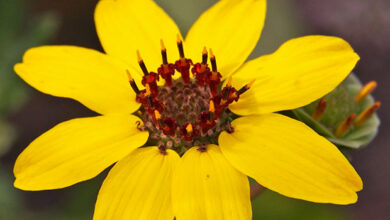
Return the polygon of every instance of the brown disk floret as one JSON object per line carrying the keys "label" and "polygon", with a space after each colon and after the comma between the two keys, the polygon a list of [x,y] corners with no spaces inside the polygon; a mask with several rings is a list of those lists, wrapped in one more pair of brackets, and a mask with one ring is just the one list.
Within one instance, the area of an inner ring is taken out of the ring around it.
{"label": "brown disk floret", "polygon": [[[191,59],[185,58],[183,44],[179,36],[177,42],[180,58],[173,63],[168,62],[167,52],[163,42],[161,40],[161,47],[162,63],[156,72],[149,72],[146,67],[138,51],[138,62],[143,73],[142,84],[146,88],[140,91],[135,82],[127,70],[130,84],[136,94],[136,101],[140,103],[141,107],[137,114],[145,122],[141,129],[150,131],[149,144],[156,144],[162,149],[170,148],[175,150],[180,153],[193,146],[202,146],[213,143],[216,144],[219,133],[223,131],[234,132],[230,123],[234,115],[228,110],[228,106],[233,102],[237,102],[241,94],[248,90],[253,82],[252,82],[237,90],[232,86],[230,77],[225,87],[221,89],[221,84],[222,76],[217,70],[216,58],[210,49],[210,56],[211,70],[207,63],[208,55],[206,48],[202,51],[202,62],[193,64]],[[176,70],[182,77],[178,79],[173,79]],[[165,80],[165,84],[160,86],[158,84],[160,77]],[[193,75],[192,79],[190,75],[191,71]]]}

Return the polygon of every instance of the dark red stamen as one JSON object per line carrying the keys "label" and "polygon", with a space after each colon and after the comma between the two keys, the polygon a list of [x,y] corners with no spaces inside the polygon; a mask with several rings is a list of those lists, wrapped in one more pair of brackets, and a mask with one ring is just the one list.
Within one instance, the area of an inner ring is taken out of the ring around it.
{"label": "dark red stamen", "polygon": [[205,47],[202,53],[202,63],[196,63],[192,69],[192,72],[197,82],[200,87],[204,87],[205,84],[208,76],[210,74],[210,70],[207,64],[207,58],[208,56],[206,48]]}
{"label": "dark red stamen", "polygon": [[140,95],[139,96],[138,95],[136,100],[143,104],[143,106],[148,113],[154,117],[155,115],[155,110],[157,110],[159,112],[163,112],[164,108],[163,104],[158,100],[153,97],[151,93],[149,84],[147,84],[145,90],[141,91]]}
{"label": "dark red stamen", "polygon": [[238,96],[244,93],[245,92],[254,84],[255,80],[252,80],[251,82],[244,86],[239,90],[238,89],[237,94]]}
{"label": "dark red stamen", "polygon": [[205,47],[202,53],[202,64],[207,64],[208,55],[206,47]]}
{"label": "dark red stamen", "polygon": [[210,50],[210,60],[212,67],[212,71],[215,72],[217,71],[217,66],[215,57],[211,49]]}
{"label": "dark red stamen", "polygon": [[162,130],[165,135],[173,136],[171,137],[175,136],[175,134],[177,127],[176,120],[174,118],[170,117],[166,117],[163,119],[163,123]]}
{"label": "dark red stamen", "polygon": [[212,67],[212,72],[208,74],[208,76],[206,79],[206,83],[209,84],[211,92],[213,95],[214,97],[217,93],[217,91],[219,86],[221,82],[222,76],[217,70],[216,60],[214,55],[211,49],[210,50],[210,60]]}
{"label": "dark red stamen", "polygon": [[180,134],[184,139],[184,140],[188,141],[192,141],[195,136],[196,138],[199,134],[199,130],[191,123],[186,123],[182,125],[180,129]]}
{"label": "dark red stamen", "polygon": [[189,83],[190,81],[190,76],[189,71],[192,65],[193,64],[191,59],[181,58],[175,62],[175,67],[178,72],[180,72],[183,79],[185,83]]}
{"label": "dark red stamen", "polygon": [[211,100],[213,101],[215,110],[215,118],[218,119],[220,115],[221,112],[225,109],[226,105],[222,104],[222,95],[218,95],[214,96]]}
{"label": "dark red stamen", "polygon": [[162,39],[161,38],[160,44],[161,42],[161,51],[163,64],[158,68],[158,73],[166,82],[169,87],[172,87],[172,77],[175,73],[175,65],[173,64],[169,64],[168,61],[166,49]]}
{"label": "dark red stamen", "polygon": [[209,73],[207,78],[206,79],[206,83],[209,84],[211,92],[213,96],[217,95],[218,88],[221,82],[222,75],[218,72],[212,71],[214,72]]}
{"label": "dark red stamen", "polygon": [[136,101],[140,103],[144,106],[147,104],[147,100],[146,89],[142,90],[141,90],[139,94],[137,94],[136,99]]}
{"label": "dark red stamen", "polygon": [[245,86],[243,86],[239,91],[238,89],[237,94],[240,95],[246,91],[247,91],[247,87]]}
{"label": "dark red stamen", "polygon": [[160,75],[166,82],[169,87],[172,87],[172,77],[175,73],[175,65],[173,64],[163,64],[158,68],[158,72]]}
{"label": "dark red stamen", "polygon": [[[150,109],[154,109],[154,101],[152,96],[148,96],[147,99],[148,106]],[[154,113],[154,110],[153,111]]]}
{"label": "dark red stamen", "polygon": [[206,65],[208,64],[198,63],[197,64],[196,63],[192,69],[192,72],[197,82],[200,87],[204,87],[205,84],[210,73],[210,68]]}
{"label": "dark red stamen", "polygon": [[184,52],[183,44],[181,39],[179,34],[178,36],[177,34],[177,44],[179,52],[180,58],[184,58],[185,57]]}
{"label": "dark red stamen", "polygon": [[190,78],[189,71],[192,65],[193,64],[191,59],[186,59],[184,54],[184,50],[182,41],[179,34],[178,36],[177,34],[177,44],[180,56],[180,59],[175,62],[175,67],[178,72],[180,72],[185,83],[189,83],[190,82]]}
{"label": "dark red stamen", "polygon": [[166,50],[163,40],[161,38],[160,42],[161,46],[161,50],[162,60],[163,64],[168,64],[168,62]]}
{"label": "dark red stamen", "polygon": [[163,104],[159,101],[155,99],[150,96],[148,96],[146,100],[147,100],[147,104],[143,106],[148,113],[153,116],[154,116],[155,112],[155,110],[158,110],[159,112],[163,112],[164,108]]}
{"label": "dark red stamen", "polygon": [[235,88],[226,86],[222,91],[223,97],[221,102],[223,103],[221,104],[227,105],[231,104],[234,101],[238,101],[239,97],[237,94],[237,90]]}
{"label": "dark red stamen", "polygon": [[223,98],[224,100],[228,100],[229,96],[229,95],[231,92],[232,88],[229,86],[225,87],[222,91]]}
{"label": "dark red stamen", "polygon": [[157,81],[159,81],[159,75],[157,73],[151,72],[147,75],[144,75],[142,79],[142,85],[146,86],[147,83],[150,87],[151,92],[153,96],[156,96],[158,94],[158,90]]}
{"label": "dark red stamen", "polygon": [[127,69],[126,71],[129,81],[130,84],[135,93],[138,95],[140,94],[140,92],[137,85],[136,84],[129,71]]}
{"label": "dark red stamen", "polygon": [[145,76],[149,74],[149,73],[143,60],[141,56],[139,51],[137,49],[137,53],[138,61],[139,65]]}
{"label": "dark red stamen", "polygon": [[199,125],[203,134],[206,134],[208,130],[214,127],[215,127],[216,123],[212,115],[214,114],[210,112],[202,112],[198,117]]}

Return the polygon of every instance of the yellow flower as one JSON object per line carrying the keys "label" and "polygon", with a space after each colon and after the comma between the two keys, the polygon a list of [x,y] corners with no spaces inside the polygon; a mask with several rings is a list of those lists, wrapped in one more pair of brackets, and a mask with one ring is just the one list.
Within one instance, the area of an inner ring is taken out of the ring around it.
{"label": "yellow flower", "polygon": [[[204,13],[193,26],[182,44],[181,37],[175,43],[179,29],[166,13],[151,0],[100,0],[95,11],[96,29],[106,54],[94,50],[71,46],[46,46],[30,49],[25,53],[22,63],[16,64],[15,70],[22,79],[40,91],[51,95],[75,99],[103,116],[76,119],[61,123],[32,142],[19,156],[15,165],[15,187],[25,190],[44,190],[62,188],[94,177],[111,165],[116,163],[107,176],[99,193],[93,219],[171,219],[175,216],[179,219],[252,219],[248,176],[267,188],[289,197],[322,203],[347,204],[357,202],[357,191],[362,190],[362,181],[354,169],[335,146],[302,123],[274,112],[292,109],[308,104],[331,91],[351,72],[359,58],[347,42],[337,37],[321,36],[310,36],[289,40],[272,54],[258,58],[243,64],[257,43],[263,27],[266,9],[266,0],[221,0]],[[194,70],[196,79],[188,79],[189,66],[199,64],[199,71],[207,71],[207,55],[211,58],[211,69],[204,76]],[[169,75],[161,75],[171,70],[168,63],[176,60],[176,74],[168,86]],[[216,90],[219,80],[229,79],[222,92]],[[161,63],[160,47],[164,60],[160,74],[148,72],[157,70]],[[207,53],[204,47],[211,48],[215,54]],[[180,58],[174,49],[179,46]],[[156,84],[156,75],[163,78]],[[144,59],[137,56],[138,48]],[[142,82],[146,89],[138,89]],[[126,71],[131,81],[129,86]],[[238,115],[242,116],[230,123]]]}

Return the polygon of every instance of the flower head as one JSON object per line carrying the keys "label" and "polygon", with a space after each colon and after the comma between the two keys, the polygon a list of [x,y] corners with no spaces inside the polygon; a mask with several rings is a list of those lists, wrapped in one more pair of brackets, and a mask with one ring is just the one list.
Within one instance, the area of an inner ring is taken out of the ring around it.
{"label": "flower head", "polygon": [[68,46],[47,46],[30,49],[23,57],[23,62],[16,65],[15,70],[25,81],[42,92],[56,96],[73,98],[103,116],[76,119],[61,123],[35,140],[21,154],[15,164],[16,187],[26,190],[41,190],[61,188],[92,178],[114,163],[99,193],[94,214],[94,219],[171,219],[175,216],[179,219],[251,219],[251,212],[248,176],[270,189],[290,197],[323,203],[348,204],[357,201],[356,192],[362,189],[361,178],[335,146],[302,123],[274,112],[296,108],[312,102],[334,89],[352,70],[359,58],[347,42],[337,37],[309,36],[288,41],[272,54],[244,63],[256,44],[263,28],[266,8],[266,0],[220,0],[200,17],[183,41],[176,24],[152,1],[118,0],[100,0],[95,11],[95,20],[98,34],[106,54],[84,48]]}

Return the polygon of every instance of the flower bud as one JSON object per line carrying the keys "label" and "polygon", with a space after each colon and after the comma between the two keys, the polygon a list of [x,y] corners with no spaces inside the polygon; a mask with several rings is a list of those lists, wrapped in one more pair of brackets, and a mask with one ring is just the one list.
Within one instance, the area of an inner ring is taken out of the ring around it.
{"label": "flower bud", "polygon": [[380,121],[375,111],[379,108],[380,102],[376,102],[370,93],[375,89],[372,85],[377,83],[370,82],[363,86],[357,77],[352,73],[348,78],[329,94],[310,104],[301,108],[293,110],[295,118],[305,123],[318,133],[326,138],[330,141],[339,146],[355,149],[358,149],[370,143],[376,135]]}

